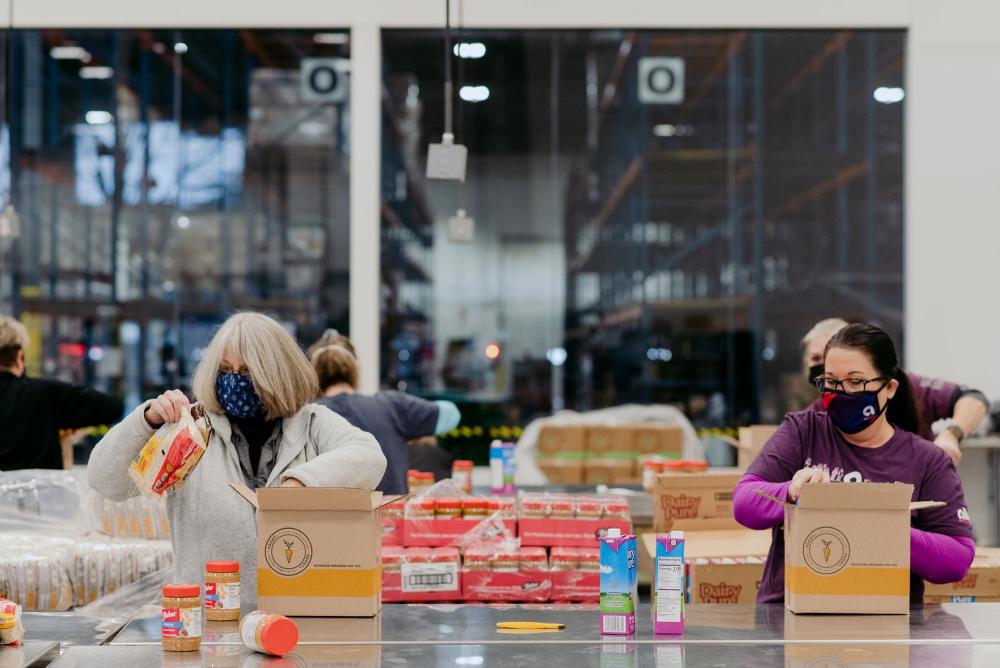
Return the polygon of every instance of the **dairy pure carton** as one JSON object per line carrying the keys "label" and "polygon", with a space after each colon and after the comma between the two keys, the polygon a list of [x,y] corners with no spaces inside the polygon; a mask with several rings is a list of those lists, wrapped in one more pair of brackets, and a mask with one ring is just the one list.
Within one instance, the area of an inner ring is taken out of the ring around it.
{"label": "dairy pure carton", "polygon": [[632,635],[635,631],[635,614],[638,607],[637,580],[637,547],[636,536],[629,534],[623,536],[619,529],[609,529],[606,537],[600,540],[600,601],[601,633],[608,635]]}
{"label": "dairy pure carton", "polygon": [[241,484],[230,483],[231,487],[256,509],[258,553],[257,566],[258,606],[273,613],[291,616],[368,617],[376,615],[381,610],[381,533],[380,508],[400,498],[366,490],[338,488],[260,488],[254,491]]}
{"label": "dairy pure carton", "polygon": [[910,557],[910,511],[944,504],[931,501],[911,503],[914,485],[897,483],[811,483],[803,486],[796,504],[787,503],[758,490],[760,494],[785,505],[785,605],[791,612],[802,613],[909,614]]}
{"label": "dairy pure carton", "polygon": [[666,634],[679,635],[684,633],[686,588],[687,589],[684,551],[685,545],[685,535],[683,531],[673,531],[668,534],[661,534],[656,536],[656,551],[653,611],[654,634]]}

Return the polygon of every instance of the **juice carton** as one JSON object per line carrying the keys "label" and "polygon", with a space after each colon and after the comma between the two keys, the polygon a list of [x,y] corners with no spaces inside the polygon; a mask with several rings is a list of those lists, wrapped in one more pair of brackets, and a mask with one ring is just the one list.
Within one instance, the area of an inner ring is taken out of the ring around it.
{"label": "juice carton", "polygon": [[637,544],[635,535],[622,535],[621,529],[613,528],[608,530],[607,536],[600,541],[600,597],[601,633],[611,635],[632,635],[635,631],[635,612],[638,606],[637,585]]}
{"label": "juice carton", "polygon": [[654,617],[654,634],[669,634],[678,635],[683,633],[685,617],[685,565],[684,554],[685,540],[683,531],[674,531],[658,535],[656,539],[656,553],[654,599],[653,611]]}

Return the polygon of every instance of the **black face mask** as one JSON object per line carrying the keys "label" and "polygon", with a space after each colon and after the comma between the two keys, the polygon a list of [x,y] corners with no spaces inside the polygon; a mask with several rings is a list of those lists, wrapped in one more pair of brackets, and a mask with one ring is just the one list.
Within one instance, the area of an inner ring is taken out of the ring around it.
{"label": "black face mask", "polygon": [[807,380],[811,385],[817,377],[823,375],[826,366],[822,363],[821,363],[810,366],[807,373]]}

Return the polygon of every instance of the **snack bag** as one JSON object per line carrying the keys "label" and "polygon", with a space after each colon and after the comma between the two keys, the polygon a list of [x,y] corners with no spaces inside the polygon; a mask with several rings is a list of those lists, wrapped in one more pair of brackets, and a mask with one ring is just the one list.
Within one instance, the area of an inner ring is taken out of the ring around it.
{"label": "snack bag", "polygon": [[210,420],[201,404],[193,404],[190,409],[184,408],[180,422],[162,425],[150,438],[130,466],[130,475],[142,493],[161,496],[168,489],[181,483],[192,471],[207,447],[212,431]]}
{"label": "snack bag", "polygon": [[24,634],[24,630],[21,618],[21,606],[13,601],[4,598],[0,598],[0,646],[7,645],[15,645],[19,644]]}

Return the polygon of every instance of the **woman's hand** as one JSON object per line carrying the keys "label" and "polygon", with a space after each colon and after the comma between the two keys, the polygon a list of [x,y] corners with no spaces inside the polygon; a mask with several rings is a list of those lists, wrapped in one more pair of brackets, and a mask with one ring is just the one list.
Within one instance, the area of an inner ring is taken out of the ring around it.
{"label": "woman's hand", "polygon": [[183,409],[191,405],[185,394],[179,390],[169,390],[152,400],[146,408],[144,416],[148,424],[155,429],[166,423],[175,423],[180,420]]}
{"label": "woman's hand", "polygon": [[788,489],[788,500],[796,503],[803,485],[809,483],[826,483],[830,482],[830,476],[828,472],[823,469],[816,467],[806,467],[795,473]]}
{"label": "woman's hand", "polygon": [[282,482],[281,487],[306,487],[303,483],[296,478],[288,477]]}

